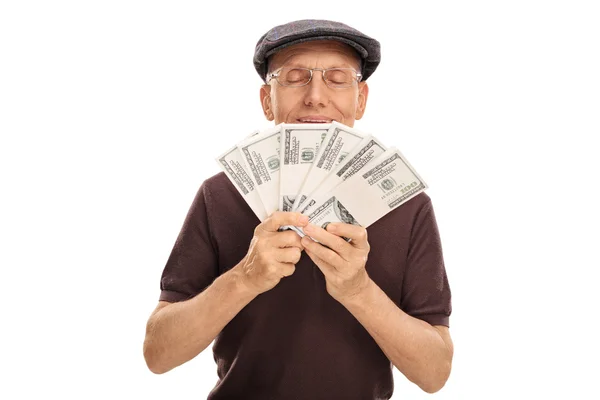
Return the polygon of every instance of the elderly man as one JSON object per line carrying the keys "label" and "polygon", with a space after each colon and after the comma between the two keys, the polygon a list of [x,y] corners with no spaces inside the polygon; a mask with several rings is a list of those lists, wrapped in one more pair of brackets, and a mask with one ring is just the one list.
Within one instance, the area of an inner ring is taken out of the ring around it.
{"label": "elderly man", "polygon": [[[393,391],[392,364],[426,392],[436,392],[448,381],[454,349],[448,330],[451,298],[435,216],[429,196],[422,192],[366,229],[358,226],[330,223],[325,229],[307,224],[307,218],[297,213],[276,212],[261,223],[222,172],[206,180],[197,193],[162,274],[160,302],[148,320],[143,352],[149,369],[156,373],[164,373],[194,358],[214,340],[213,350],[219,378],[208,399],[389,399]],[[364,115],[369,92],[366,80],[375,70],[380,60],[379,42],[346,25],[332,21],[302,20],[275,27],[258,40],[254,60],[256,69],[265,82],[259,93],[266,119],[278,123],[325,123],[336,121],[351,126]],[[278,229],[287,225],[300,226],[320,243],[298,236],[294,231]]]}

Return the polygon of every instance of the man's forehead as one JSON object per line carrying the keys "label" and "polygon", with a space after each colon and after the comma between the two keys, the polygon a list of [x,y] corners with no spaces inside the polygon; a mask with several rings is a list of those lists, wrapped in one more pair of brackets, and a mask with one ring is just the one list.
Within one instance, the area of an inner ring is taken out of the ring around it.
{"label": "man's forehead", "polygon": [[322,57],[325,55],[336,57],[343,61],[360,66],[360,57],[356,51],[350,46],[341,42],[333,40],[321,40],[317,41],[309,41],[293,45],[280,50],[269,58],[269,67],[279,66],[290,60],[304,56],[309,56]]}

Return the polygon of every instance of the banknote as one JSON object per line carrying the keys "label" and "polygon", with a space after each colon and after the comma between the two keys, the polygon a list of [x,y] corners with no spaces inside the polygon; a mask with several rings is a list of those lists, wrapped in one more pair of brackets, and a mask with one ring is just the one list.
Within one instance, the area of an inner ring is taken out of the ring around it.
{"label": "banknote", "polygon": [[236,145],[219,156],[216,160],[219,165],[234,186],[242,196],[257,217],[262,221],[267,218],[267,214],[257,190],[256,189],[257,184],[252,175],[245,165],[242,154]]}
{"label": "banknote", "polygon": [[[316,204],[308,215],[310,223],[325,228],[330,222],[339,222],[368,227],[382,217],[425,190],[429,187],[398,149],[392,147],[382,154],[364,170],[348,179],[318,199]],[[301,228],[295,228],[296,231],[303,235]]]}
{"label": "banknote", "polygon": [[[261,131],[256,131],[216,158],[218,164],[257,217],[262,221],[275,211],[297,211],[309,216],[310,222],[323,227],[332,222],[340,222],[367,227],[391,211],[425,190],[428,186],[396,146],[389,149],[374,136],[336,122],[329,124],[283,124]],[[280,229],[292,229],[304,236],[301,228],[287,226]]]}
{"label": "banknote", "polygon": [[366,134],[358,130],[349,127],[335,121],[331,125],[324,139],[320,149],[306,176],[302,185],[295,197],[297,200],[294,204],[292,211],[298,210],[308,195],[312,193],[325,179],[331,170],[338,166],[350,152],[358,145],[361,140],[365,138]]}
{"label": "banknote", "polygon": [[366,135],[359,143],[341,163],[329,173],[323,181],[319,184],[317,188],[310,193],[298,209],[301,213],[307,213],[311,207],[315,206],[317,198],[330,191],[349,178],[369,165],[375,159],[385,151],[386,147],[376,138],[371,135]]}
{"label": "banknote", "polygon": [[267,215],[271,214],[278,209],[278,204],[280,180],[280,135],[282,123],[272,128],[263,131],[237,144],[237,146],[241,153],[247,170],[251,173],[256,183],[256,188]]}
{"label": "banknote", "polygon": [[286,124],[282,126],[281,133],[280,166],[281,166],[280,177],[280,187],[278,209],[282,211],[292,211],[296,194],[298,193],[320,149],[322,141],[327,134],[330,124]]}

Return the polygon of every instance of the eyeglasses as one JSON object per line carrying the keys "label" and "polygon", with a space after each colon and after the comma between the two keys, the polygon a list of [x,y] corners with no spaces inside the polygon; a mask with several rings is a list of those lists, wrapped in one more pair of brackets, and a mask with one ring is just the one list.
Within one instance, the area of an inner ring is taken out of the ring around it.
{"label": "eyeglasses", "polygon": [[274,78],[280,85],[288,87],[299,87],[307,85],[311,82],[313,75],[313,71],[321,71],[323,79],[327,86],[331,88],[348,88],[354,85],[355,82],[360,82],[362,75],[351,68],[331,68],[327,69],[315,68],[282,67],[267,75],[267,84]]}

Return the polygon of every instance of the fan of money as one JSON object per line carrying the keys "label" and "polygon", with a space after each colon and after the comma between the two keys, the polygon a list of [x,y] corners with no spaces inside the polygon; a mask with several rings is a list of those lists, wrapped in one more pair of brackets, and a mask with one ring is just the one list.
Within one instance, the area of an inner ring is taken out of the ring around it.
{"label": "fan of money", "polygon": [[[396,147],[387,148],[374,136],[334,121],[328,124],[280,124],[272,128],[255,132],[225,152],[215,160],[261,222],[276,210],[301,212],[309,217],[309,222],[323,227],[332,222],[342,222],[367,227],[429,187]],[[289,227],[303,236],[302,229]]]}

